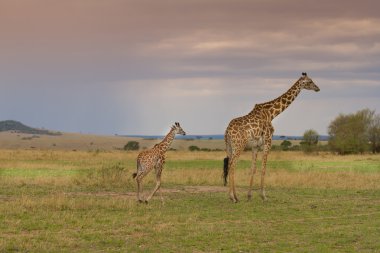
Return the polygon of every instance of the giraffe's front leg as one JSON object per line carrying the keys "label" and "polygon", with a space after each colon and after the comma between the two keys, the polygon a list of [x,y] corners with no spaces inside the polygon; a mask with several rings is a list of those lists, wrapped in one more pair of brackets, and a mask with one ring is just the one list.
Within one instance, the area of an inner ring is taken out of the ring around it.
{"label": "giraffe's front leg", "polygon": [[267,199],[265,192],[264,180],[265,178],[266,171],[267,159],[271,146],[271,137],[266,140],[263,153],[262,166],[261,176],[260,195],[263,200],[266,201]]}
{"label": "giraffe's front leg", "polygon": [[260,197],[261,195],[262,200],[266,201],[267,199],[265,191],[264,181],[266,172],[266,163],[268,154],[266,151],[263,155],[262,163],[263,163],[262,167],[261,178],[260,193]]}
{"label": "giraffe's front leg", "polygon": [[256,172],[256,165],[258,150],[256,147],[253,147],[252,150],[252,164],[251,171],[250,182],[248,194],[248,200],[251,200],[252,196],[253,185],[254,179],[254,175]]}

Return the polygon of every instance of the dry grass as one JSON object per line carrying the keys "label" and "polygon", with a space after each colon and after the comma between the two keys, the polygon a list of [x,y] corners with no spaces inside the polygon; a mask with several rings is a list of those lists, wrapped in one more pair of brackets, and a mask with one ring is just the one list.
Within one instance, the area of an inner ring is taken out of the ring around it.
{"label": "dry grass", "polygon": [[[73,133],[65,133],[56,136],[15,133],[7,131],[9,132],[0,132],[0,147],[4,149],[21,150],[19,149],[40,150],[64,150],[97,151],[95,150],[108,151],[121,150],[128,141],[138,141],[141,149],[150,148],[161,140],[155,139],[145,139],[132,137],[97,135]],[[224,150],[225,146],[224,140],[183,140],[175,139],[171,147],[174,149],[182,151],[187,151],[190,146],[198,146],[199,148],[215,150],[217,149]],[[277,140],[273,141],[273,145],[279,145],[283,141]],[[294,145],[298,145],[300,141],[291,141]]]}
{"label": "dry grass", "polygon": [[[138,152],[110,151],[101,152],[34,150],[0,150],[0,176],[8,176],[5,183],[10,182],[21,185],[25,183],[36,185],[69,185],[81,183],[88,184],[104,184],[113,183],[120,186],[125,184],[133,188],[133,182],[130,177],[131,173],[135,171],[135,162]],[[380,155],[366,155],[338,156],[326,153],[318,155],[305,155],[300,152],[272,152],[269,157],[266,179],[266,186],[271,187],[298,187],[352,189],[380,189],[380,172],[376,170],[370,173],[363,173],[359,170],[352,170],[352,168],[363,167],[368,163],[372,166],[380,161]],[[225,156],[225,152],[196,152],[172,151],[167,153],[167,162],[162,177],[163,185],[205,185],[218,186],[222,184],[222,161]],[[244,152],[240,159],[244,163],[236,174],[236,181],[239,186],[246,187],[249,181],[251,152]],[[146,180],[146,184],[152,184],[154,180],[153,173]],[[255,177],[256,188],[258,183],[260,175],[259,169]],[[272,169],[270,162],[279,163]],[[313,169],[303,169],[303,167],[313,167]],[[203,167],[207,163],[212,165]],[[294,163],[299,164],[293,168]]]}
{"label": "dry grass", "polygon": [[[150,148],[162,140],[156,139],[145,139],[132,137],[96,135],[72,133],[64,133],[61,135],[56,136],[42,135],[37,135],[8,132],[0,132],[0,147],[4,149],[21,150],[19,149],[40,150],[63,150],[94,151],[98,150],[105,151],[110,151],[123,149],[124,145],[129,141],[138,141],[141,149]],[[175,139],[171,147],[177,150],[188,150],[189,146],[194,145],[201,148],[216,149],[224,149],[224,140],[181,140]]]}
{"label": "dry grass", "polygon": [[[135,162],[138,152],[107,151],[21,150],[3,150],[0,154],[0,252],[219,252],[249,252],[255,249],[259,252],[375,252],[380,246],[378,242],[380,177],[380,155],[350,156],[340,157],[329,154],[307,156],[302,153],[288,152],[272,152],[269,157],[269,164],[266,179],[269,201],[264,203],[256,195],[251,202],[244,201],[248,183],[251,153],[243,153],[236,173],[239,195],[242,201],[234,206],[229,202],[226,187],[222,187],[222,162],[225,152],[168,152],[167,160],[162,179],[162,189],[165,199],[165,205],[155,196],[148,205],[137,205],[135,198],[135,183],[130,175],[135,169]],[[144,181],[145,193],[154,186],[154,177],[152,172]],[[257,175],[255,189],[258,185],[259,174]]]}
{"label": "dry grass", "polygon": [[[277,170],[272,172],[268,172],[265,178],[265,183],[266,187],[304,188],[325,189],[380,189],[380,173],[373,174],[375,173],[366,174],[354,172],[332,172],[328,173],[324,172],[304,172],[296,173],[283,170]],[[213,169],[203,169],[181,170],[171,170],[164,173],[162,181],[169,184],[192,185],[209,185],[218,186],[222,185],[222,179],[221,170]],[[250,170],[241,170],[236,173],[236,182],[238,186],[247,188],[249,184]],[[260,173],[255,174],[255,183],[254,188],[259,188]]]}
{"label": "dry grass", "polygon": [[[265,180],[267,187],[287,187],[292,188],[296,187],[309,188],[334,189],[380,189],[380,171],[378,170],[371,173],[365,173],[358,171],[352,171],[352,169],[364,167],[369,162],[373,165],[380,161],[380,156],[371,154],[363,155],[338,156],[328,153],[324,153],[317,155],[306,155],[301,152],[283,152],[279,151],[270,153],[269,161],[278,162],[280,168],[273,169],[268,165]],[[225,152],[213,152],[209,153],[199,152],[173,152],[168,154],[168,159],[181,161],[198,160],[215,160],[220,161],[220,167],[203,169],[202,168],[184,169],[179,168],[164,172],[163,181],[175,184],[214,185],[221,185],[222,181],[222,160],[225,156]],[[238,169],[236,173],[236,181],[239,186],[247,187],[250,175],[250,161],[247,167],[242,169]],[[311,170],[307,168],[293,169],[289,170],[288,163],[280,164],[285,161],[291,163],[296,162],[302,165],[305,161],[305,166],[314,167],[314,164],[324,163],[328,165],[321,165],[321,169],[315,168]],[[239,160],[251,161],[251,152],[244,152]],[[260,166],[258,166],[258,170],[255,176],[255,187],[257,189],[260,176]],[[336,167],[340,169],[335,171]]]}

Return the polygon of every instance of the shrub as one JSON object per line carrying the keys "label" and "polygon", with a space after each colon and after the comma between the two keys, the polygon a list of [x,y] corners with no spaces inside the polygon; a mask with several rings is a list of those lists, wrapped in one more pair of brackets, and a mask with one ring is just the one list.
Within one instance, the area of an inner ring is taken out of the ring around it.
{"label": "shrub", "polygon": [[191,146],[190,145],[188,149],[190,150],[188,151],[200,151],[200,148],[198,146],[192,145]]}
{"label": "shrub", "polygon": [[139,143],[136,141],[130,141],[124,146],[124,150],[139,150]]}
{"label": "shrub", "polygon": [[290,150],[289,149],[292,145],[292,143],[290,141],[286,140],[284,140],[280,145],[282,149],[282,150],[286,151]]}
{"label": "shrub", "polygon": [[310,153],[316,151],[318,147],[317,146],[319,139],[319,134],[314,130],[310,129],[310,130],[305,131],[303,137],[303,141],[300,143],[301,145],[302,150],[306,153]]}
{"label": "shrub", "polygon": [[373,122],[374,112],[368,109],[364,109],[355,113],[349,114],[347,115],[341,114],[333,120],[330,124],[328,128],[329,136],[330,134],[329,144],[332,150],[339,153],[339,154],[362,153],[370,149],[369,140],[370,139],[369,134],[370,130],[371,122]]}

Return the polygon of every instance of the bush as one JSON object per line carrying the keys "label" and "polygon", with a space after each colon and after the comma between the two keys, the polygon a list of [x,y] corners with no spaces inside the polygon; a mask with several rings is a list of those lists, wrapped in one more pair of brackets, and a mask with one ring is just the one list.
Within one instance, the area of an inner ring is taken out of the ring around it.
{"label": "bush", "polygon": [[330,137],[329,144],[332,150],[341,154],[362,153],[369,150],[369,127],[373,117],[374,112],[367,109],[351,114],[345,115],[341,114],[332,121],[329,126],[328,130]]}
{"label": "bush", "polygon": [[292,143],[290,141],[286,140],[284,140],[280,145],[282,150],[284,151],[288,151],[289,149],[292,145]]}
{"label": "bush", "polygon": [[315,130],[311,129],[306,131],[305,130],[303,137],[303,141],[300,143],[301,145],[302,150],[306,153],[311,153],[317,151],[318,146],[317,146],[319,139],[319,135]]}
{"label": "bush", "polygon": [[188,150],[189,148],[189,151],[200,151],[200,148],[198,146],[192,145],[193,146],[189,146]]}
{"label": "bush", "polygon": [[135,141],[130,141],[124,146],[124,150],[139,150],[139,143]]}

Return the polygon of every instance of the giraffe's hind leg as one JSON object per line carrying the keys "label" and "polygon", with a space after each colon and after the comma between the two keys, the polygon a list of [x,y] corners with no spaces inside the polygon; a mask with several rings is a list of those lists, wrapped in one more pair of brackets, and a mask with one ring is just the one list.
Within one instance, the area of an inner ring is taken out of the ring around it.
{"label": "giraffe's hind leg", "polygon": [[[164,162],[159,162],[159,164],[157,164],[155,168],[156,176],[156,185],[151,194],[146,198],[145,202],[148,203],[149,201],[153,196],[160,188],[161,184],[161,176],[163,165]],[[161,196],[161,199],[163,201],[162,195],[161,195],[161,191],[159,191]]]}
{"label": "giraffe's hind leg", "polygon": [[143,183],[139,180],[135,180],[137,181],[137,201],[141,203],[144,201],[140,198],[140,192],[142,192],[142,184],[140,183]]}
{"label": "giraffe's hind leg", "polygon": [[229,195],[232,202],[236,203],[239,201],[237,197],[235,183],[235,177],[234,175],[236,163],[238,157],[236,156],[232,156],[229,160],[228,171],[229,169]]}
{"label": "giraffe's hind leg", "polygon": [[135,179],[137,184],[137,201],[140,203],[144,202],[141,196],[141,195],[143,191],[142,182],[143,178],[147,175],[150,170],[147,170],[138,160],[137,165],[137,171]]}

